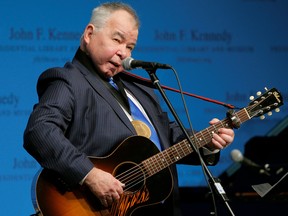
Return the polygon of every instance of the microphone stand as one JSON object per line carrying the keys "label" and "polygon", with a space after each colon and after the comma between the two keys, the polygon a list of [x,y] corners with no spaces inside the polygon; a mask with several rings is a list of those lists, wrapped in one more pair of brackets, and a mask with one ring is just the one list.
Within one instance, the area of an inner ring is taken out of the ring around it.
{"label": "microphone stand", "polygon": [[228,202],[228,198],[222,186],[219,181],[219,180],[214,178],[211,173],[200,154],[198,152],[198,150],[195,146],[190,137],[184,126],[178,116],[170,101],[169,100],[164,91],[157,76],[156,77],[156,72],[157,68],[153,67],[155,68],[147,68],[145,69],[148,73],[150,77],[152,82],[158,90],[172,113],[177,122],[191,146],[194,151],[198,153],[198,154],[197,154],[204,170],[209,179],[209,182],[212,187],[220,196],[228,209],[232,216],[234,216],[234,214]]}

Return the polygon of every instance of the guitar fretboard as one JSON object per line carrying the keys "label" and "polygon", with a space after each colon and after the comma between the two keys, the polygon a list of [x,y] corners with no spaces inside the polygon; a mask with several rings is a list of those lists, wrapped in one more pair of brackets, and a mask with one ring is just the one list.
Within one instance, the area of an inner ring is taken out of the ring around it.
{"label": "guitar fretboard", "polygon": [[[142,163],[145,168],[146,176],[151,176],[169,166],[173,164],[190,154],[194,151],[187,139],[182,141],[163,151],[143,161]],[[216,123],[197,133],[190,137],[191,140],[197,149],[204,146],[211,141],[212,137],[213,137],[213,133],[217,133],[218,129],[225,127],[226,128],[233,128],[230,118],[226,118]],[[250,119],[250,118],[245,108],[233,114],[241,124],[242,123]]]}

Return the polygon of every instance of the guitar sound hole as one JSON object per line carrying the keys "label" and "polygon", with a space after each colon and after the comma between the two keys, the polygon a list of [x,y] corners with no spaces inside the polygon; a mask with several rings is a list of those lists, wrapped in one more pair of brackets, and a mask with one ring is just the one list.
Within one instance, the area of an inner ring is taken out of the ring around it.
{"label": "guitar sound hole", "polygon": [[139,165],[132,162],[124,162],[126,163],[122,163],[117,166],[114,171],[113,174],[118,180],[125,184],[124,190],[127,194],[127,192],[131,192],[133,193],[141,189],[145,183],[145,175],[144,171]]}

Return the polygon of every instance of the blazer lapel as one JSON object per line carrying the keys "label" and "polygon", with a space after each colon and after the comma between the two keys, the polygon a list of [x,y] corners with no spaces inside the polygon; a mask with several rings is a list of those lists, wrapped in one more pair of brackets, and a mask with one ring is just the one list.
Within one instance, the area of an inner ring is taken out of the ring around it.
{"label": "blazer lapel", "polygon": [[77,62],[77,66],[80,70],[80,71],[84,76],[91,87],[103,97],[115,112],[121,120],[133,134],[136,134],[136,132],[130,121],[119,104],[115,98],[112,94],[103,83],[98,76],[92,73],[85,67],[77,61],[74,62],[75,63]]}

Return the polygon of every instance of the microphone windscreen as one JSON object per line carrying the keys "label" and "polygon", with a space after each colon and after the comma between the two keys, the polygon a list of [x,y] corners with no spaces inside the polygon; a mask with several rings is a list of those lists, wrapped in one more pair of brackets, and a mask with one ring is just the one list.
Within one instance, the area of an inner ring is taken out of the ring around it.
{"label": "microphone windscreen", "polygon": [[236,149],[235,149],[231,151],[231,157],[233,161],[238,162],[242,162],[244,158],[240,150]]}
{"label": "microphone windscreen", "polygon": [[131,65],[131,61],[135,60],[134,59],[130,57],[125,58],[122,62],[122,65],[125,70],[131,70],[132,69]]}

